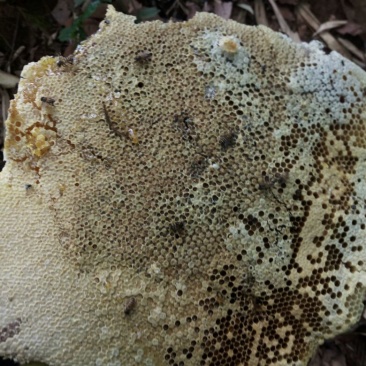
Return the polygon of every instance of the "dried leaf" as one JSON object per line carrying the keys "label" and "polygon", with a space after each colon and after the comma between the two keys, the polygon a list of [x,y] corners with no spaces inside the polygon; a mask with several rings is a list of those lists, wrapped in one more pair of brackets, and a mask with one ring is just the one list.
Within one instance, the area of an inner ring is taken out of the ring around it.
{"label": "dried leaf", "polygon": [[213,7],[211,3],[207,1],[205,1],[203,5],[202,11],[205,12],[211,12],[213,11]]}
{"label": "dried leaf", "polygon": [[287,6],[279,6],[280,11],[285,20],[289,22],[295,22],[296,20],[296,18],[294,12]]}
{"label": "dried leaf", "polygon": [[243,24],[247,24],[247,16],[252,16],[255,14],[251,14],[248,11],[238,7],[236,7],[233,11],[231,17],[231,19],[239,23]]}
{"label": "dried leaf", "polygon": [[341,335],[335,338],[335,343],[346,357],[347,365],[358,366],[358,365],[362,366],[366,364],[366,338],[362,331],[365,330],[365,325],[362,325],[362,320],[360,323],[361,325],[356,329],[354,331],[347,334]]}
{"label": "dried leaf", "polygon": [[282,31],[289,36],[292,40],[296,42],[300,42],[301,41],[299,37],[297,32],[293,32],[290,28],[287,23],[274,0],[268,0],[271,5],[276,16]]}
{"label": "dried leaf", "polygon": [[320,354],[321,350],[320,352],[319,348],[312,358],[309,363],[308,366],[319,366],[323,365],[321,363],[321,358]]}
{"label": "dried leaf", "polygon": [[99,20],[90,18],[83,22],[83,29],[87,37],[97,32],[98,30],[100,21]]}
{"label": "dried leaf", "polygon": [[255,15],[257,24],[261,24],[266,26],[270,26],[269,25],[266,13],[264,6],[263,0],[255,0],[254,7]]}
{"label": "dried leaf", "polygon": [[18,82],[19,82],[19,78],[13,75],[0,70],[0,85],[5,88],[11,88],[15,87]]}
{"label": "dried leaf", "polygon": [[359,24],[363,27],[363,37],[365,40],[366,34],[366,4],[365,0],[351,0],[352,6],[353,4],[354,13],[354,17],[352,18],[347,18],[354,21]]}
{"label": "dried leaf", "polygon": [[94,12],[93,14],[92,12],[91,18],[98,19],[99,21],[100,22],[103,18],[104,20],[106,13],[108,4],[101,2]]}
{"label": "dried leaf", "polygon": [[[2,121],[4,121],[7,119],[8,109],[10,104],[10,100],[8,92],[1,87],[0,86],[1,102],[1,113]],[[2,145],[3,141],[3,126],[1,122],[0,124],[0,145]],[[0,172],[1,170],[1,165],[0,166]]]}
{"label": "dried leaf", "polygon": [[136,11],[138,11],[144,7],[138,2],[140,1],[136,0],[130,0],[128,1],[129,5],[129,13],[131,14],[135,14]]}
{"label": "dried leaf", "polygon": [[320,25],[320,26],[313,36],[314,37],[319,34],[325,31],[333,29],[341,26],[347,24],[347,20],[331,20],[333,21],[328,21]]}
{"label": "dried leaf", "polygon": [[245,4],[239,3],[241,4],[236,4],[236,6],[241,8],[254,15],[254,13],[253,9],[250,5],[246,4]]}
{"label": "dried leaf", "polygon": [[340,38],[339,36],[338,40],[345,48],[358,58],[363,61],[365,61],[366,59],[365,54],[360,50],[351,42],[343,38]]}
{"label": "dried leaf", "polygon": [[289,5],[297,5],[299,1],[300,0],[278,0],[276,1],[280,4]]}
{"label": "dried leaf", "polygon": [[185,6],[188,11],[187,15],[187,19],[191,19],[196,13],[196,12],[200,10],[200,8],[196,3],[189,1],[188,0],[185,4]]}
{"label": "dried leaf", "polygon": [[358,59],[354,57],[351,57],[350,60],[363,69],[366,69],[366,63],[361,61]]}
{"label": "dried leaf", "polygon": [[347,22],[347,24],[337,29],[337,32],[343,35],[348,34],[355,36],[360,35],[364,30],[362,26],[360,24],[352,22]]}
{"label": "dried leaf", "polygon": [[136,0],[117,0],[116,5],[117,3],[120,10],[120,11],[126,14],[133,14],[135,15],[138,10],[142,8],[142,4],[140,3]]}
{"label": "dried leaf", "polygon": [[[329,48],[338,52],[348,59],[351,59],[351,55],[347,49],[334,37],[327,31],[321,32],[319,36],[327,45]],[[308,4],[301,4],[296,8],[296,13],[301,17],[308,23],[310,27],[316,30],[319,28],[321,23],[319,21],[311,11]]]}
{"label": "dried leaf", "polygon": [[[308,366],[351,366],[347,364],[344,354],[341,349],[339,349],[338,345],[333,341],[327,341],[322,345],[318,349],[309,363]],[[353,363],[352,366],[357,366]],[[358,364],[361,366],[362,364]]]}
{"label": "dried leaf", "polygon": [[70,1],[66,0],[58,0],[58,1],[56,5],[52,11],[51,14],[58,24],[63,26],[67,26],[69,24],[67,24],[71,16]]}
{"label": "dried leaf", "polygon": [[215,0],[214,3],[214,13],[221,17],[225,19],[230,19],[232,11],[233,3],[231,2],[224,2],[220,0]]}

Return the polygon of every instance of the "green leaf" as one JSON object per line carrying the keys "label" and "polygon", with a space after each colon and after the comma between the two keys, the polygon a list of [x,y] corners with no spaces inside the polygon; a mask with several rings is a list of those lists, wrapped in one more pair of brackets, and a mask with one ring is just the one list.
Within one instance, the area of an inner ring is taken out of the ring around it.
{"label": "green leaf", "polygon": [[[99,0],[93,0],[88,6],[85,10],[79,17],[75,19],[72,25],[61,30],[58,37],[59,40],[64,42],[66,41],[75,40],[80,41],[86,39],[86,34],[83,28],[83,22],[91,16],[102,2]],[[76,0],[74,1],[80,1]]]}
{"label": "green leaf", "polygon": [[81,41],[82,40],[86,38],[86,34],[82,28],[82,23],[78,20],[80,19],[76,19],[72,25],[61,30],[58,39],[63,42],[67,42],[71,40]]}
{"label": "green leaf", "polygon": [[101,3],[101,1],[100,0],[96,0],[96,1],[91,2],[86,9],[79,17],[77,20],[81,20],[79,21],[82,22],[91,16],[96,10]]}
{"label": "green leaf", "polygon": [[83,4],[85,0],[74,0],[74,6],[77,7]]}
{"label": "green leaf", "polygon": [[64,42],[68,41],[72,39],[73,28],[72,26],[64,28],[60,32],[58,38],[60,41]]}
{"label": "green leaf", "polygon": [[158,8],[154,7],[146,7],[139,10],[136,15],[136,21],[138,22],[149,19],[159,14],[160,10]]}

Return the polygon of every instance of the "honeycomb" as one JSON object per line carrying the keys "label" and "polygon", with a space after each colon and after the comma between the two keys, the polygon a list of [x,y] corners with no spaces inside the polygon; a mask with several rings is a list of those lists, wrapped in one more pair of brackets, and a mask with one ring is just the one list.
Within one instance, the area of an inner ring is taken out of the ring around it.
{"label": "honeycomb", "polygon": [[24,68],[18,94],[10,107],[5,146],[7,163],[0,177],[0,355],[24,362],[31,360],[44,362],[51,366],[71,365],[76,366],[207,366],[306,365],[317,346],[325,340],[349,329],[361,315],[366,284],[365,211],[366,204],[365,73],[335,52],[325,56],[318,43],[298,44],[264,27],[249,27],[202,13],[185,23],[141,23],[110,8],[97,34],[79,46],[72,58],[47,57]]}

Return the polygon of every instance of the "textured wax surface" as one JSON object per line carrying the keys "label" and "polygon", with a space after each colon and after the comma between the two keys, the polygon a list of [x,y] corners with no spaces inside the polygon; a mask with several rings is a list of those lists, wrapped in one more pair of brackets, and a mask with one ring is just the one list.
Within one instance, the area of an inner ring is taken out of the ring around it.
{"label": "textured wax surface", "polygon": [[203,13],[186,23],[134,23],[134,18],[117,13],[110,7],[99,32],[80,46],[72,59],[47,57],[24,68],[19,91],[10,108],[5,147],[7,163],[0,177],[0,355],[21,361],[38,360],[53,366],[125,366],[144,365],[207,366],[306,365],[314,350],[323,340],[351,328],[362,312],[366,280],[365,216],[366,188],[365,95],[366,77],[363,71],[335,53],[324,55],[317,43],[294,45],[290,40],[263,27],[248,27]]}

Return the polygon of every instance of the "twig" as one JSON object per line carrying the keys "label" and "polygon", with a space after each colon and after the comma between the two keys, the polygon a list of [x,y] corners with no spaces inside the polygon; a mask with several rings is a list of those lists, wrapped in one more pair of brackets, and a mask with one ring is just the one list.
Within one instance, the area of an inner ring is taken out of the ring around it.
{"label": "twig", "polygon": [[17,36],[19,25],[20,14],[18,13],[17,12],[16,24],[11,45],[11,50],[8,61],[6,67],[6,71],[10,73],[11,71],[11,70],[10,66],[13,59],[14,49]]}
{"label": "twig", "polygon": [[254,4],[254,11],[256,19],[257,24],[259,24],[264,25],[268,27],[269,25],[266,13],[264,6],[263,0],[256,0]]}
{"label": "twig", "polygon": [[225,19],[230,19],[232,13],[233,3],[231,2],[225,2],[221,0],[214,0],[214,12],[215,14],[220,16]]}
{"label": "twig", "polygon": [[271,5],[277,18],[280,25],[282,31],[286,34],[294,41],[299,43],[300,42],[301,42],[300,38],[297,32],[293,32],[288,25],[274,0],[269,0],[269,2]]}
{"label": "twig", "polygon": [[175,0],[173,3],[166,12],[166,13],[169,17],[170,14],[177,5],[178,1],[179,0]]}
{"label": "twig", "polygon": [[[2,105],[2,118],[4,122],[6,121],[7,117],[8,109],[10,104],[10,100],[8,92],[1,87],[0,86],[0,90]],[[4,128],[1,125],[0,124],[0,129]],[[0,137],[2,133],[2,131],[1,130],[0,133]],[[0,141],[0,145],[1,143],[3,141]]]}
{"label": "twig", "polygon": [[[319,36],[328,46],[329,48],[338,52],[350,60],[351,56],[347,49],[334,37],[333,37],[329,32],[325,31],[321,33],[320,32]],[[315,16],[310,10],[308,4],[301,4],[296,8],[296,13],[301,17],[315,30],[319,28],[321,23],[319,21]]]}
{"label": "twig", "polygon": [[338,41],[354,55],[364,63],[365,61],[365,54],[361,51],[352,43],[344,38],[338,37]]}
{"label": "twig", "polygon": [[91,1],[92,0],[86,0],[83,4],[81,10],[82,13],[85,12],[85,11],[89,5]]}
{"label": "twig", "polygon": [[13,55],[12,60],[13,61],[24,51],[26,47],[23,44],[21,47],[20,45],[16,51],[15,51]]}

